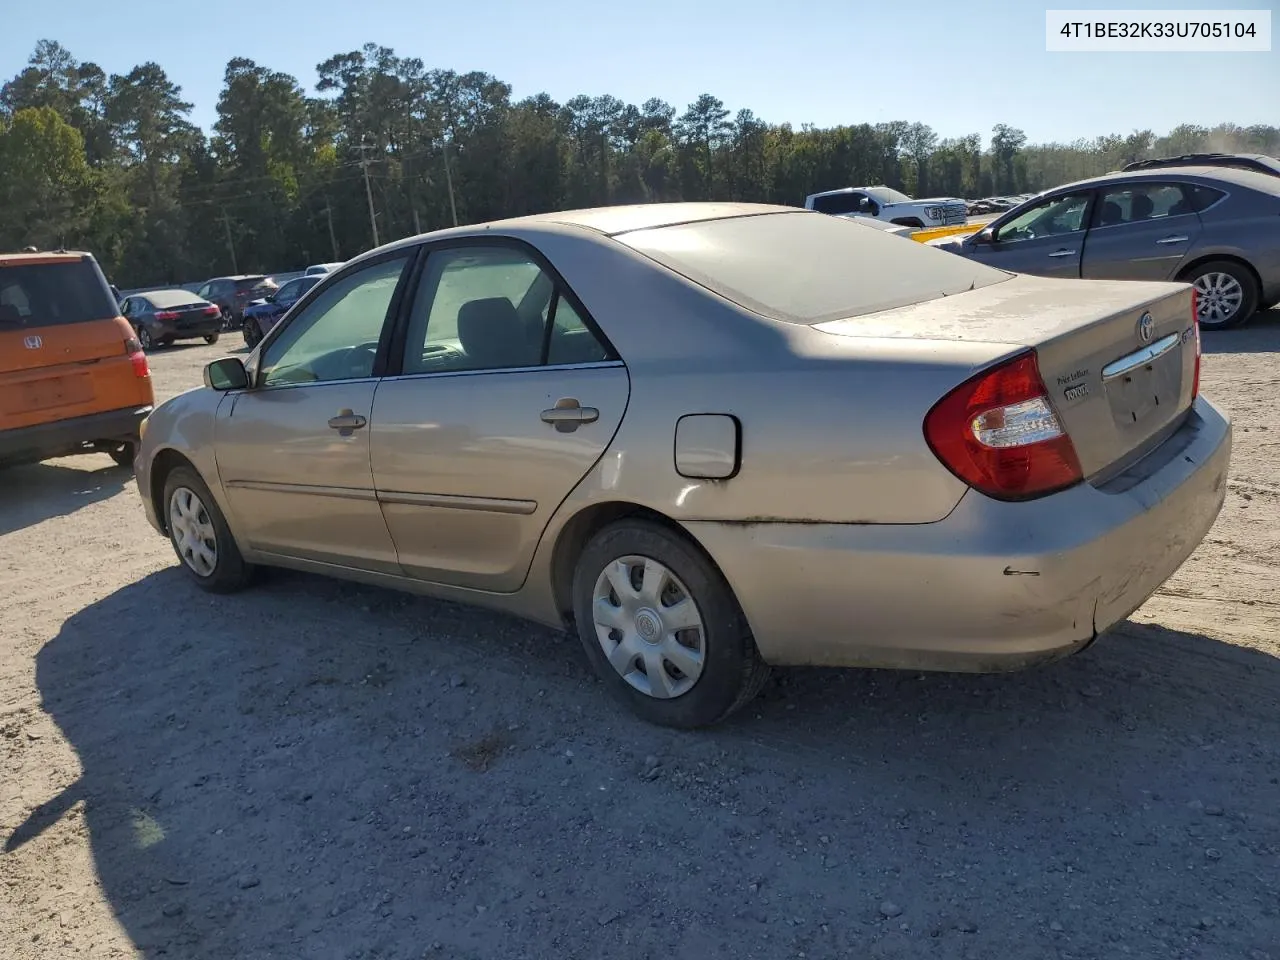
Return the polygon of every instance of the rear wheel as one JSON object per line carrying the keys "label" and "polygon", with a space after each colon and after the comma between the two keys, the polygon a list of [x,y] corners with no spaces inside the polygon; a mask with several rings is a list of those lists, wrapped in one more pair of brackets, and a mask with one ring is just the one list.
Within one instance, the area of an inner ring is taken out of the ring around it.
{"label": "rear wheel", "polygon": [[123,441],[109,447],[106,451],[116,464],[121,467],[128,468],[132,468],[134,456],[136,448],[135,443],[131,441]]}
{"label": "rear wheel", "polygon": [[207,344],[212,345],[217,343],[220,337],[220,333],[215,332],[204,337],[204,340]]}
{"label": "rear wheel", "polygon": [[1241,264],[1226,260],[1216,260],[1201,264],[1182,278],[1194,286],[1197,294],[1198,317],[1201,327],[1207,329],[1223,329],[1243,324],[1251,318],[1258,308],[1259,294],[1258,285],[1250,271]]}
{"label": "rear wheel", "polygon": [[251,348],[255,347],[262,338],[262,333],[255,319],[246,319],[242,329],[245,344]]}
{"label": "rear wheel", "polygon": [[144,324],[138,328],[138,341],[143,350],[148,352],[155,348],[155,342],[148,328]]}
{"label": "rear wheel", "polygon": [[769,674],[760,657],[743,614],[722,574],[687,540],[657,523],[627,520],[608,526],[590,541],[577,562],[573,584],[574,610],[578,633],[589,661],[610,690],[641,717],[655,724],[681,728],[703,727],[721,721],[755,697]]}
{"label": "rear wheel", "polygon": [[252,568],[243,560],[225,519],[207,487],[195,471],[188,467],[177,467],[169,474],[165,481],[163,499],[165,522],[172,544],[184,570],[201,588],[214,593],[233,592],[246,586],[252,576]]}

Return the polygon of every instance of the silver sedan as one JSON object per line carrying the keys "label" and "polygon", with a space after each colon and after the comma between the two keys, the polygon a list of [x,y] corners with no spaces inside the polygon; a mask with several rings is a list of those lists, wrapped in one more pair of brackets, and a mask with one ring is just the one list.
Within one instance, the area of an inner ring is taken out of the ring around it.
{"label": "silver sedan", "polygon": [[1139,606],[1196,548],[1222,508],[1231,443],[1228,419],[1199,393],[1199,336],[1187,284],[1063,281],[1010,274],[836,217],[784,207],[729,204],[659,204],[558,213],[441,231],[375,249],[325,276],[248,356],[210,363],[203,386],[160,405],[147,422],[135,466],[144,509],[195,583],[215,593],[245,587],[255,565],[281,565],[495,608],[578,633],[589,661],[621,700],[650,721],[689,728],[716,722],[753,698],[771,665],[817,664],[971,671],[1009,670],[1076,652]]}

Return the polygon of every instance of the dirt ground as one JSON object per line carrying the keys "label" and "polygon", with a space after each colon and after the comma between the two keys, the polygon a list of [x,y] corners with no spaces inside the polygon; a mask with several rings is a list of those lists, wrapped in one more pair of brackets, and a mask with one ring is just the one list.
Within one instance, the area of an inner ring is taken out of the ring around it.
{"label": "dirt ground", "polygon": [[[1195,557],[1129,622],[1075,659],[1012,676],[982,677],[855,671],[786,671],[736,719],[708,733],[680,734],[648,727],[620,710],[588,673],[575,641],[489,613],[283,572],[236,598],[209,598],[185,581],[166,541],[146,526],[132,478],[103,455],[0,472],[0,958],[124,957],[261,958],[917,958],[1280,958],[1280,310],[1242,330],[1206,335],[1205,390],[1236,418],[1231,490],[1219,522]],[[200,345],[157,353],[151,362],[164,397],[198,383],[201,365],[222,351]]]}

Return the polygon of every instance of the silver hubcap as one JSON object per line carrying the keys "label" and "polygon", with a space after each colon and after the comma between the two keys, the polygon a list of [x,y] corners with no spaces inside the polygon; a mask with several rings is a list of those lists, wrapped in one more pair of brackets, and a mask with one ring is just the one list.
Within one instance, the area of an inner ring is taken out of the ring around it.
{"label": "silver hubcap", "polygon": [[1239,310],[1244,298],[1244,292],[1238,280],[1229,274],[1216,272],[1205,274],[1195,281],[1194,286],[1197,292],[1198,313],[1200,322],[1207,325],[1220,324],[1231,319]]}
{"label": "silver hubcap", "polygon": [[701,676],[705,660],[705,629],[697,605],[682,582],[666,566],[651,558],[628,556],[611,562],[599,575],[592,595],[596,636],[611,665],[623,679],[640,692],[658,699],[672,699],[689,691]]}
{"label": "silver hubcap", "polygon": [[213,574],[217,561],[217,546],[216,535],[210,516],[198,495],[188,488],[178,487],[172,494],[169,505],[169,526],[176,549],[183,562],[200,577],[207,577]]}

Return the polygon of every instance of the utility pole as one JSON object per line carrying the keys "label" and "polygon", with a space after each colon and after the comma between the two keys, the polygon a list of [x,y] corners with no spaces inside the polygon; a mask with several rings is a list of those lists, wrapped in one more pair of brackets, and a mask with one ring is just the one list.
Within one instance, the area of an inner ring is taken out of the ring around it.
{"label": "utility pole", "polygon": [[222,210],[222,217],[226,234],[227,245],[231,260],[233,274],[238,274],[238,269],[229,219],[225,209]]}
{"label": "utility pole", "polygon": [[326,212],[329,234],[331,241],[334,261],[340,261],[341,259],[333,223],[332,212],[330,202],[326,194]]}
{"label": "utility pole", "polygon": [[422,232],[418,211],[415,204],[412,209],[413,220],[414,224],[415,234],[421,234]]}
{"label": "utility pole", "polygon": [[458,221],[448,153],[448,140],[442,138],[442,142],[444,162],[453,226],[458,226]]}
{"label": "utility pole", "polygon": [[371,162],[365,156],[365,150],[369,148],[363,141],[359,146],[361,157],[360,162],[364,175],[373,242],[373,247],[379,247],[379,243],[374,206],[368,169]]}

